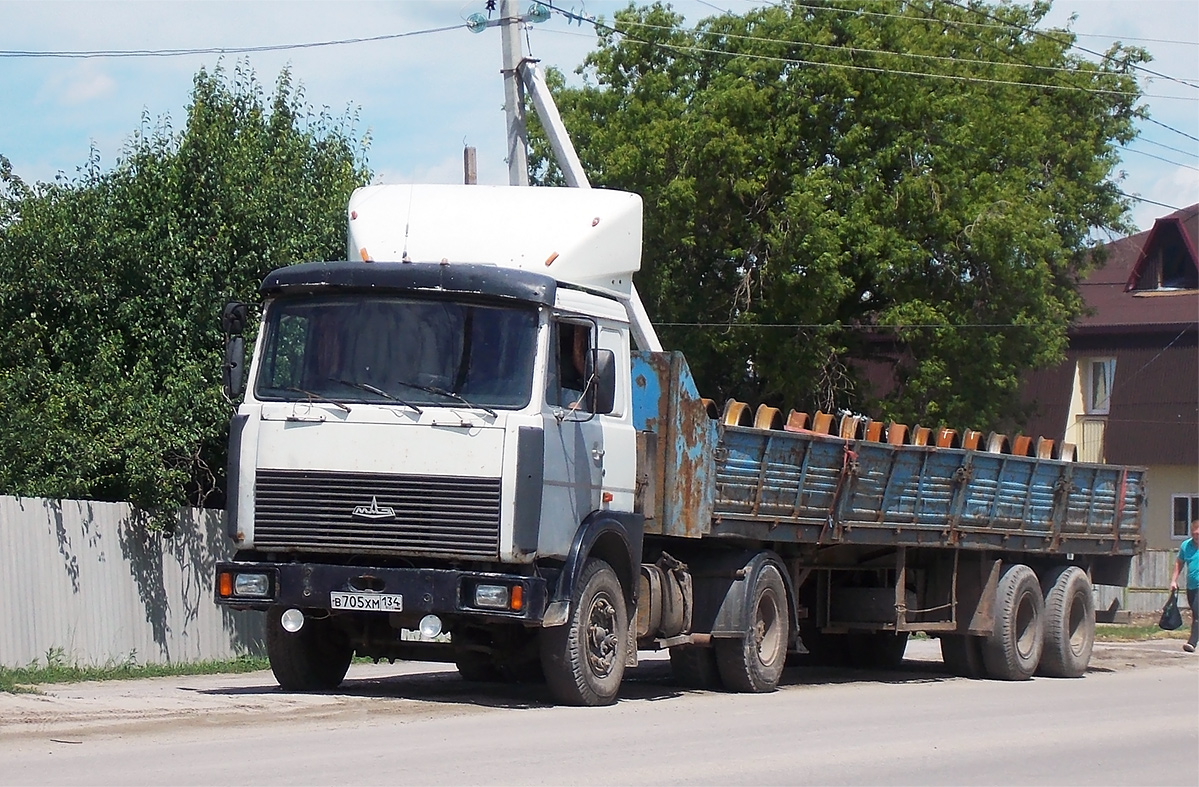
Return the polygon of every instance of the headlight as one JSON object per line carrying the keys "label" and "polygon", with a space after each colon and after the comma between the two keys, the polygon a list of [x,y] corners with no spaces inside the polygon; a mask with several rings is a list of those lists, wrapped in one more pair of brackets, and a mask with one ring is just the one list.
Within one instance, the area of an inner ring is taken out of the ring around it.
{"label": "headlight", "polygon": [[234,582],[234,596],[263,597],[269,596],[270,590],[269,575],[260,573],[240,573],[235,575]]}
{"label": "headlight", "polygon": [[482,608],[503,609],[508,609],[509,603],[509,590],[507,586],[501,585],[480,584],[475,587],[474,598],[474,606]]}

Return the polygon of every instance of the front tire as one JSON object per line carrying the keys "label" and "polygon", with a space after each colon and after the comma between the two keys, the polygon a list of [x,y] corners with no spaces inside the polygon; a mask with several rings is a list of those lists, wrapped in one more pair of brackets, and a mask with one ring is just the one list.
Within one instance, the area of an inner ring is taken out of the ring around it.
{"label": "front tire", "polygon": [[343,630],[330,618],[308,619],[298,632],[292,633],[282,628],[281,619],[284,609],[280,607],[272,607],[267,614],[266,641],[269,663],[278,683],[283,690],[301,692],[333,690],[339,686],[346,674],[353,655],[353,649]]}
{"label": "front tire", "polygon": [[1091,657],[1095,634],[1095,613],[1092,586],[1086,572],[1076,566],[1067,566],[1048,576],[1043,586],[1045,603],[1044,630],[1044,647],[1037,673],[1045,676],[1072,678],[1080,677],[1085,673]]}
{"label": "front tire", "polygon": [[565,625],[541,630],[540,655],[546,681],[555,697],[564,704],[588,706],[608,705],[616,701],[625,666],[625,652],[628,633],[628,612],[620,583],[613,569],[603,560],[591,559],[586,564],[572,594],[570,618]]}
{"label": "front tire", "polygon": [[1035,573],[1026,565],[1014,564],[1006,567],[998,582],[994,632],[983,642],[983,658],[989,677],[1002,680],[1027,680],[1033,676],[1041,657],[1044,640],[1044,599]]}
{"label": "front tire", "polygon": [[745,637],[732,639],[715,639],[713,645],[719,672],[725,686],[732,691],[758,693],[775,691],[785,665],[789,631],[789,620],[786,590],[781,576],[775,565],[767,564],[757,574],[752,592],[752,611]]}

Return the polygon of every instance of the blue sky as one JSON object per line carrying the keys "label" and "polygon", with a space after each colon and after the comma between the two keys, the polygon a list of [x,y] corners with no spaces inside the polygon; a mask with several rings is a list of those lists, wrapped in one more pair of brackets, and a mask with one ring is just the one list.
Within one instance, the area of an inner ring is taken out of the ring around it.
{"label": "blue sky", "polygon": [[[506,183],[499,38],[495,29],[477,35],[459,29],[380,42],[225,56],[227,68],[244,58],[268,90],[282,67],[289,64],[311,103],[339,114],[348,107],[360,109],[359,131],[371,135],[369,161],[378,182],[461,182],[463,142],[478,148],[480,183]],[[206,48],[293,44],[384,35],[462,24],[467,15],[484,9],[484,0],[430,1],[284,0],[0,1],[0,52]],[[153,120],[167,115],[176,128],[183,123],[193,75],[202,66],[214,66],[217,54],[161,58],[57,58],[0,56],[0,151],[25,181],[46,181],[84,165],[93,142],[106,169],[113,164],[145,113]],[[1057,0],[1047,23],[1074,29],[1084,47],[1102,53],[1116,38],[1148,49],[1155,57],[1149,69],[1199,85],[1199,1],[1182,0]],[[1124,192],[1179,208],[1199,201],[1199,140],[1199,111],[1199,89],[1161,78],[1146,78],[1142,85],[1152,117],[1174,130],[1146,122],[1140,139],[1123,152]],[[595,42],[592,32],[556,16],[528,31],[531,55],[571,73]],[[682,0],[673,4],[690,22],[724,9],[742,11],[762,3],[743,0]],[[609,18],[625,2],[559,0],[558,4]],[[1169,208],[1138,202],[1132,220],[1143,229]]]}

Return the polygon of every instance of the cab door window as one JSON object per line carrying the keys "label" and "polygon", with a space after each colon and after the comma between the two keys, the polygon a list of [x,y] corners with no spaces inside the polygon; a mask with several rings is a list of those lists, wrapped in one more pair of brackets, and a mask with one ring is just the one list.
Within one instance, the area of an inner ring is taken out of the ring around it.
{"label": "cab door window", "polygon": [[592,408],[586,378],[586,360],[593,347],[591,324],[561,321],[555,323],[552,338],[553,345],[552,366],[548,379],[546,401],[551,405],[579,411],[590,412]]}

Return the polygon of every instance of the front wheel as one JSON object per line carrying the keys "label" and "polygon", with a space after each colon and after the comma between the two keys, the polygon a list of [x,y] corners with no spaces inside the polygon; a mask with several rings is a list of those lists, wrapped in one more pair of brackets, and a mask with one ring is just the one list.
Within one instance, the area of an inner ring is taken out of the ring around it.
{"label": "front wheel", "polygon": [[746,634],[743,638],[729,639],[716,639],[713,644],[720,675],[726,687],[733,691],[758,693],[772,691],[776,688],[785,664],[789,631],[787,597],[782,577],[775,565],[765,565],[757,574],[752,592],[752,610]]}
{"label": "front wheel", "polygon": [[336,688],[344,679],[353,655],[353,649],[343,630],[330,618],[307,620],[298,632],[288,632],[282,627],[281,620],[284,609],[274,606],[267,614],[266,641],[269,663],[280,687],[288,691],[328,691]]}
{"label": "front wheel", "polygon": [[572,594],[570,617],[565,625],[541,630],[540,653],[546,682],[557,699],[564,704],[590,706],[608,705],[616,701],[625,666],[625,651],[628,633],[628,613],[620,583],[613,569],[603,560],[591,559],[586,564]]}

